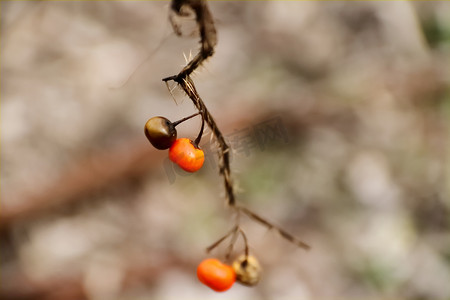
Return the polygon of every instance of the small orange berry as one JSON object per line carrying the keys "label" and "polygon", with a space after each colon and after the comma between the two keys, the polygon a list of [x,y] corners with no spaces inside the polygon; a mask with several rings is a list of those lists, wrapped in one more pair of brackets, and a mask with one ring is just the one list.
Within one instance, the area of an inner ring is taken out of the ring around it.
{"label": "small orange berry", "polygon": [[198,266],[197,271],[198,280],[209,287],[214,290],[220,292],[228,290],[234,283],[236,279],[236,275],[232,267],[228,265],[224,264],[217,259],[213,258],[203,260]]}
{"label": "small orange berry", "polygon": [[199,170],[202,166],[204,162],[204,152],[193,144],[192,140],[185,138],[181,138],[176,140],[171,146],[169,150],[169,159],[173,162],[177,164],[184,170],[188,172],[195,172]]}

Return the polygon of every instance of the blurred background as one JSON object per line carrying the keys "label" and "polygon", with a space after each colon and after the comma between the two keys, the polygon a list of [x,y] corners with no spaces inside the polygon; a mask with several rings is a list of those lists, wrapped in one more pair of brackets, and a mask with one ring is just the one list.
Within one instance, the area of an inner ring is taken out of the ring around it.
{"label": "blurred background", "polygon": [[[174,121],[195,112],[192,102],[175,88],[173,99],[161,78],[176,74],[199,48],[195,22],[185,21],[182,39],[174,35],[168,20],[169,1],[1,1],[1,217],[0,221],[1,299],[406,299],[450,299],[450,67],[450,1],[363,1],[359,2],[321,1],[213,1],[209,3],[219,33],[216,53],[193,77],[200,94],[234,149],[232,167],[239,201],[311,245],[311,251],[299,249],[257,223],[244,218],[241,223],[248,236],[251,252],[258,257],[265,271],[259,286],[249,288],[237,284],[226,293],[215,293],[196,280],[196,264],[208,256],[223,258],[227,247],[220,247],[207,256],[204,249],[233,227],[233,217],[226,206],[213,143],[207,134],[201,142],[208,154],[204,168],[193,176],[182,172],[168,161],[167,152],[153,149],[142,132],[148,118],[161,115]],[[201,125],[197,117],[179,126],[177,136],[195,138]],[[242,242],[237,242],[235,255],[242,253]]]}

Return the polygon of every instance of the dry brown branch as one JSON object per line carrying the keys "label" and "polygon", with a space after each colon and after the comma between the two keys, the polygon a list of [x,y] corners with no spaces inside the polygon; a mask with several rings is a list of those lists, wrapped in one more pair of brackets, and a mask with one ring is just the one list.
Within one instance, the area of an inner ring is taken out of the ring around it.
{"label": "dry brown branch", "polygon": [[75,278],[54,278],[39,282],[36,282],[28,278],[23,274],[9,274],[8,278],[2,279],[2,287],[0,290],[0,299],[7,300],[57,300],[61,299],[70,300],[81,300],[88,299],[82,285],[82,279],[79,275]]}
{"label": "dry brown branch", "polygon": [[[58,179],[50,183],[37,192],[20,195],[20,199],[2,199],[4,203],[23,203],[13,207],[3,206],[0,213],[0,231],[10,228],[16,221],[25,220],[36,217],[54,207],[64,207],[73,203],[90,199],[84,196],[109,187],[113,184],[125,180],[129,175],[138,178],[146,174],[150,170],[161,165],[157,163],[161,158],[158,151],[153,151],[142,137],[137,137],[125,142],[128,147],[119,146],[90,154],[82,159],[73,161],[61,174]],[[313,126],[319,123],[334,123],[330,116],[318,116],[316,113],[314,118],[309,119],[305,118],[301,120],[294,115],[284,120],[286,126],[298,128],[306,126]],[[225,133],[237,128],[245,128],[252,125],[245,112],[237,111],[231,123],[225,124]],[[255,112],[256,119],[265,120],[270,112],[262,111],[258,113]]]}
{"label": "dry brown branch", "polygon": [[239,205],[238,209],[251,218],[255,220],[265,226],[269,229],[273,229],[277,231],[281,236],[289,241],[294,244],[306,250],[310,249],[310,246],[299,239],[293,236],[280,227],[274,225],[255,213],[251,211],[247,208]]}
{"label": "dry brown branch", "polygon": [[213,18],[207,5],[206,0],[173,0],[171,4],[171,9],[169,13],[169,19],[176,34],[181,35],[180,25],[176,22],[176,15],[181,16],[188,16],[191,12],[195,12],[196,20],[200,33],[201,40],[201,48],[199,52],[178,75],[179,78],[183,78],[188,76],[201,65],[203,61],[214,54],[214,48],[217,43],[216,29],[215,28]]}
{"label": "dry brown branch", "polygon": [[[91,299],[85,285],[86,281],[82,273],[78,273],[69,277],[67,276],[58,276],[37,280],[32,280],[22,273],[17,272],[9,275],[8,277],[2,279],[2,284],[0,288],[0,299],[5,300],[78,300]],[[165,270],[176,267],[178,268],[191,269],[194,267],[189,262],[178,256],[172,253],[167,253],[166,258],[158,263],[153,262],[150,264],[135,262],[129,262],[123,272],[123,278],[120,285],[120,289],[119,293],[144,285],[151,285],[158,279],[160,274]]]}
{"label": "dry brown branch", "polygon": [[[229,145],[226,142],[224,137],[211,114],[197,92],[190,76],[184,77],[175,76],[170,78],[177,82],[179,85],[186,93],[193,102],[196,107],[202,115],[203,119],[211,130],[219,146],[219,173],[223,176],[227,202],[231,206],[235,206],[235,197],[230,173]],[[162,80],[170,80],[166,78]]]}
{"label": "dry brown branch", "polygon": [[172,10],[169,16],[175,32],[180,35],[180,30],[177,23],[174,22],[173,14],[184,16],[188,14],[184,9],[190,9],[195,13],[197,22],[201,35],[201,47],[199,52],[189,64],[181,70],[179,74],[161,79],[166,83],[171,80],[175,81],[192,101],[194,105],[201,114],[204,122],[206,122],[212,133],[218,143],[219,169],[220,174],[223,176],[227,202],[237,213],[236,224],[230,232],[214,244],[207,248],[207,251],[212,250],[230,235],[233,235],[230,250],[234,244],[236,233],[239,231],[244,238],[247,255],[248,249],[246,236],[239,226],[239,213],[242,212],[254,220],[271,229],[273,228],[279,232],[282,237],[291,242],[304,249],[310,248],[307,244],[266,220],[243,206],[237,206],[236,203],[230,169],[229,153],[230,149],[224,137],[212,116],[203,101],[200,97],[190,76],[190,74],[202,64],[205,59],[211,56],[214,52],[214,47],[217,43],[216,32],[211,14],[205,0],[172,0]]}
{"label": "dry brown branch", "polygon": [[24,195],[20,201],[6,201],[9,203],[24,203],[20,205],[2,207],[0,222],[0,231],[2,231],[16,221],[25,219],[38,214],[52,207],[66,205],[79,199],[84,195],[109,186],[112,182],[117,182],[127,177],[140,176],[146,172],[157,160],[157,156],[153,155],[151,150],[146,142],[141,139],[138,139],[128,142],[127,147],[121,147],[104,152],[93,154],[81,161],[75,162],[60,177],[60,178],[42,190],[42,192],[28,195]]}

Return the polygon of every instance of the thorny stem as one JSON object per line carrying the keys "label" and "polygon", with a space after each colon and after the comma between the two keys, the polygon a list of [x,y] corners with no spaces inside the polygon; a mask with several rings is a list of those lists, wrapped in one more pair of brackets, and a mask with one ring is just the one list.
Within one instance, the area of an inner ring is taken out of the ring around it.
{"label": "thorny stem", "polygon": [[228,259],[231,254],[234,244],[237,238],[238,232],[242,235],[245,245],[245,255],[248,256],[249,252],[247,237],[239,225],[239,216],[241,212],[269,229],[274,229],[285,239],[298,246],[304,249],[308,249],[311,247],[305,243],[247,208],[236,203],[230,169],[230,164],[229,153],[230,149],[224,137],[211,114],[200,97],[190,76],[207,58],[213,55],[217,39],[213,19],[205,0],[172,0],[171,9],[169,17],[175,32],[179,35],[181,34],[179,26],[175,21],[175,16],[186,16],[187,14],[184,8],[188,8],[195,13],[201,37],[201,47],[199,53],[181,70],[179,74],[162,79],[168,87],[168,81],[173,80],[182,88],[202,116],[202,127],[199,135],[196,140],[200,141],[205,122],[211,130],[218,144],[219,168],[220,175],[223,176],[227,202],[229,206],[235,210],[237,214],[236,225],[224,236],[207,248],[206,251],[210,252],[230,236],[232,236],[226,258]]}
{"label": "thorny stem", "polygon": [[214,48],[217,43],[217,36],[212,15],[208,8],[206,0],[172,0],[171,5],[171,9],[169,13],[169,19],[176,34],[181,36],[180,24],[177,23],[176,16],[187,16],[191,13],[185,10],[189,9],[195,13],[197,23],[200,33],[201,41],[201,49],[197,55],[185,66],[177,76],[180,77],[187,77],[201,65],[203,61],[214,54]]}
{"label": "thorny stem", "polygon": [[223,135],[219,129],[214,119],[203,102],[195,88],[193,81],[189,76],[180,78],[179,76],[171,76],[162,80],[164,81],[173,80],[178,83],[192,101],[201,114],[203,119],[211,130],[218,143],[219,149],[219,173],[223,176],[227,202],[231,206],[235,206],[235,197],[230,173],[229,147],[227,144]]}

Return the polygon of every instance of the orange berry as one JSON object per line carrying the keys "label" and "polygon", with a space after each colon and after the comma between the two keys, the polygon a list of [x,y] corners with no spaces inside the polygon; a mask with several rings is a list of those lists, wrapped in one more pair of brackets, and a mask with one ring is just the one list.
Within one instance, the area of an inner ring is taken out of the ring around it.
{"label": "orange berry", "polygon": [[197,269],[197,276],[200,281],[201,282],[209,287],[214,290],[220,292],[228,290],[234,283],[236,279],[236,275],[232,267],[228,265],[224,264],[217,259],[213,258],[203,260],[198,266]]}
{"label": "orange berry", "polygon": [[199,170],[202,166],[204,162],[204,152],[193,144],[192,140],[185,138],[181,138],[176,140],[172,145],[169,150],[169,159],[173,162],[177,164],[184,170],[188,172],[195,172]]}

